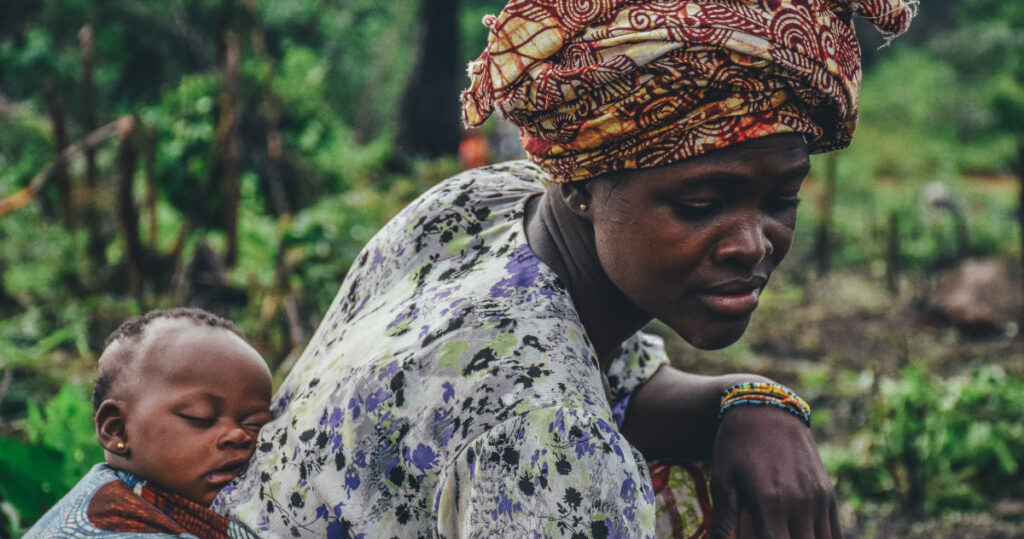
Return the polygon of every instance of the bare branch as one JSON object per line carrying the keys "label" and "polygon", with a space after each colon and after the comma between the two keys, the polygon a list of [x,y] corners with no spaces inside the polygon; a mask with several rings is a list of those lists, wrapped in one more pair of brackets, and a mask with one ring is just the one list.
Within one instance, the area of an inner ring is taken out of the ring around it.
{"label": "bare branch", "polygon": [[131,116],[124,116],[95,130],[76,143],[65,148],[55,160],[45,166],[31,181],[29,185],[9,196],[0,200],[0,218],[26,206],[40,192],[52,175],[57,165],[65,163],[77,154],[87,149],[94,148],[110,138],[131,132],[135,122]]}

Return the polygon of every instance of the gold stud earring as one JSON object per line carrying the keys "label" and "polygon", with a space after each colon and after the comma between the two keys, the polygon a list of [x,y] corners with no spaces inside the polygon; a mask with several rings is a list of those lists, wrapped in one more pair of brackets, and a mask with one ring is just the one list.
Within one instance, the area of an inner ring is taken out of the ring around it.
{"label": "gold stud earring", "polygon": [[126,449],[125,448],[125,444],[122,442],[118,442],[116,445],[117,449],[122,450]]}
{"label": "gold stud earring", "polygon": [[588,207],[585,203],[581,203],[579,206],[580,211],[587,211]]}

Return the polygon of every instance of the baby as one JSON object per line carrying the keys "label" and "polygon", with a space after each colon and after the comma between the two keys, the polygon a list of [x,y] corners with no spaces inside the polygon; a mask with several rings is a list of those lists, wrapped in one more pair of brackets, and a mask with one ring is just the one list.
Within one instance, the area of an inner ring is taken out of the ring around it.
{"label": "baby", "polygon": [[252,455],[260,428],[270,420],[271,372],[257,351],[244,340],[233,323],[201,309],[182,308],[153,312],[126,321],[108,337],[99,362],[99,373],[93,396],[95,429],[107,463],[97,465],[29,531],[27,537],[61,537],[122,532],[141,533],[190,534],[202,537],[245,537],[249,531],[208,508],[219,491],[239,474]]}

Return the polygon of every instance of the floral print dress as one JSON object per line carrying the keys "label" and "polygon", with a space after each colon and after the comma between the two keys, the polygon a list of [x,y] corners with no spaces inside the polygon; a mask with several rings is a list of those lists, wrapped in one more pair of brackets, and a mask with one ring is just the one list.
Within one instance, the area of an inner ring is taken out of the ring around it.
{"label": "floral print dress", "polygon": [[274,420],[262,429],[254,458],[246,472],[220,494],[213,508],[243,522],[264,537],[647,537],[655,531],[654,491],[644,460],[617,428],[630,395],[667,361],[660,339],[640,333],[627,340],[609,372],[610,405],[595,355],[563,281],[528,248],[523,225],[525,201],[542,192],[545,173],[525,161],[469,170],[436,186],[407,207],[369,242],[348,274],[315,336],[274,398]]}

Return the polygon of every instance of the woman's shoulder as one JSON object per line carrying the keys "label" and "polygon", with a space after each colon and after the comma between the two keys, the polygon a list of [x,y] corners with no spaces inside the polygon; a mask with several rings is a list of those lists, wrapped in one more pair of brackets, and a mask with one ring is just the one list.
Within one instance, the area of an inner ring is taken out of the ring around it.
{"label": "woman's shoulder", "polygon": [[526,193],[536,192],[544,188],[550,181],[550,176],[536,165],[526,159],[503,162],[467,170],[440,182],[436,187],[443,191],[453,188],[459,193],[468,185],[474,185],[473,192],[484,198],[497,193],[521,192]]}
{"label": "woman's shoulder", "polygon": [[478,213],[484,209],[494,212],[500,212],[503,206],[508,210],[512,210],[523,197],[542,191],[548,180],[548,176],[535,165],[527,161],[511,161],[468,170],[440,182],[415,200],[399,215],[420,223],[428,221],[432,216],[456,213],[461,209],[471,209]]}
{"label": "woman's shoulder", "polygon": [[412,202],[381,229],[361,251],[341,288],[343,298],[351,299],[338,304],[339,308],[356,308],[365,297],[377,298],[401,292],[403,282],[411,282],[416,290],[410,294],[419,298],[432,270],[443,266],[452,270],[432,275],[442,280],[457,278],[476,265],[485,254],[514,248],[525,241],[520,232],[523,209],[527,198],[542,191],[543,171],[526,161],[517,161],[469,170],[447,179],[430,189]]}

